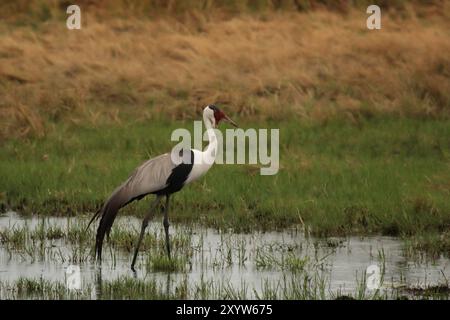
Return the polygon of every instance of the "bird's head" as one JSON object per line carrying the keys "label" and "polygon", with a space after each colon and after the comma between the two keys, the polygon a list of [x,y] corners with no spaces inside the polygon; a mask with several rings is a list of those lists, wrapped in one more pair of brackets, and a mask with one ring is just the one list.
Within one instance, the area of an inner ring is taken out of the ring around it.
{"label": "bird's head", "polygon": [[207,106],[206,106],[203,112],[203,117],[205,121],[209,121],[211,124],[212,128],[216,128],[219,125],[220,121],[228,122],[237,128],[237,124],[232,120],[221,110],[216,106],[214,105],[209,105]]}

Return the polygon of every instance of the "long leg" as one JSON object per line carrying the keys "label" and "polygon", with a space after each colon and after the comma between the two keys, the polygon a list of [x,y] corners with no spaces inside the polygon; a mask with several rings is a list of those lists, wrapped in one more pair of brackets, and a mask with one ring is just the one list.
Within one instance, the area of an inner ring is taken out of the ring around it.
{"label": "long leg", "polygon": [[164,213],[164,218],[163,223],[165,231],[165,235],[166,247],[169,260],[170,258],[170,249],[169,230],[169,226],[170,226],[168,218],[169,204],[169,195],[166,196],[166,201]]}
{"label": "long leg", "polygon": [[131,268],[134,272],[135,271],[134,267],[137,257],[138,253],[143,237],[145,233],[145,230],[148,225],[149,220],[153,217],[155,209],[159,202],[160,202],[161,198],[160,196],[157,196],[154,202],[153,202],[147,215],[144,217],[141,228],[140,236],[135,249],[134,256],[132,261]]}

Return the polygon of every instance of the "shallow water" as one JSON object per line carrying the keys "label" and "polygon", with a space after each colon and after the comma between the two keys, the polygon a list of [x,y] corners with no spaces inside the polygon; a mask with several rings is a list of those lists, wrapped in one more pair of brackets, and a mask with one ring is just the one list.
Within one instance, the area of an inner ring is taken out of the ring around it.
{"label": "shallow water", "polygon": [[[297,229],[290,229],[283,232],[258,232],[250,234],[238,234],[191,226],[175,225],[170,228],[171,237],[175,237],[179,234],[185,234],[192,252],[185,270],[178,272],[151,271],[144,266],[149,253],[140,252],[136,275],[130,269],[132,253],[106,245],[101,269],[91,258],[91,252],[86,248],[79,252],[73,245],[61,239],[47,240],[33,249],[42,253],[11,249],[7,243],[0,243],[0,281],[12,283],[20,278],[37,279],[41,278],[65,283],[67,266],[77,264],[81,270],[81,286],[93,285],[92,298],[101,297],[101,284],[123,276],[157,280],[161,287],[169,293],[176,289],[181,282],[186,281],[190,287],[211,281],[218,287],[232,287],[237,291],[246,290],[246,296],[252,298],[264,290],[264,286],[277,287],[285,278],[292,278],[299,273],[322,282],[327,296],[336,296],[336,294],[352,294],[359,289],[366,276],[366,269],[371,265],[377,265],[383,272],[381,289],[405,286],[423,287],[441,284],[450,278],[450,259],[442,258],[431,261],[422,260],[418,261],[408,260],[404,253],[403,243],[398,239],[390,237],[368,237],[330,238],[326,240],[307,237]],[[52,226],[67,230],[77,222],[77,218],[34,217],[24,218],[12,212],[0,215],[0,230],[25,227],[31,231],[43,225],[47,228]],[[137,238],[141,220],[128,217],[120,217],[115,225],[128,230],[134,230]],[[162,224],[159,220],[149,225],[148,233],[158,235],[163,233]],[[297,264],[288,263],[292,258],[305,264],[299,268]]]}

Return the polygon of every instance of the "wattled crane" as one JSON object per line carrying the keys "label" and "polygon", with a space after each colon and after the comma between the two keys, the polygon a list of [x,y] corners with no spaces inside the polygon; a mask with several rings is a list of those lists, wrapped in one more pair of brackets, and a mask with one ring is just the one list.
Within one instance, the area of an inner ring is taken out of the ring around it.
{"label": "wattled crane", "polygon": [[204,151],[193,149],[181,150],[179,157],[175,162],[172,153],[167,153],[151,159],[145,162],[134,171],[129,178],[114,191],[101,208],[92,218],[89,225],[95,220],[100,218],[96,236],[95,250],[97,258],[101,260],[104,236],[109,233],[119,210],[135,200],[139,200],[150,194],[157,195],[142,223],[140,234],[135,250],[131,266],[133,271],[140,246],[147,226],[154,213],[161,199],[165,196],[164,216],[163,223],[165,234],[165,240],[168,257],[170,258],[169,225],[168,216],[170,195],[182,189],[185,185],[198,179],[208,171],[214,162],[217,152],[218,143],[214,130],[222,119],[237,127],[237,125],[215,105],[207,105],[203,111],[203,119],[207,132],[209,143]]}

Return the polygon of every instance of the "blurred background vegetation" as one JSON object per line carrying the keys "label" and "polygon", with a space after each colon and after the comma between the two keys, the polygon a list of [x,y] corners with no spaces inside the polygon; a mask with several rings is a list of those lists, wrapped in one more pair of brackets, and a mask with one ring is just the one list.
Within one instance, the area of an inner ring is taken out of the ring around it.
{"label": "blurred background vegetation", "polygon": [[230,14],[238,14],[280,11],[290,11],[305,12],[319,10],[326,10],[345,13],[353,9],[363,9],[372,4],[376,4],[387,10],[399,10],[405,12],[411,9],[426,12],[430,6],[443,6],[445,1],[441,0],[380,0],[375,2],[370,0],[183,0],[97,0],[80,0],[75,2],[64,0],[39,0],[34,1],[20,0],[16,1],[1,1],[2,17],[17,21],[21,20],[24,22],[28,19],[36,21],[45,21],[56,17],[62,18],[67,7],[72,4],[76,4],[88,10],[95,11],[95,15],[104,17],[129,15],[143,17],[154,17],[163,14],[190,14],[194,12],[200,12]]}
{"label": "blurred background vegetation", "polygon": [[121,0],[99,1],[77,0],[82,12],[82,30],[68,31],[65,25],[67,1],[0,1],[0,138],[43,137],[57,123],[112,122],[148,120],[163,116],[172,119],[193,119],[205,104],[212,102],[225,105],[229,112],[245,117],[276,120],[298,118],[322,121],[337,117],[353,121],[382,114],[397,116],[447,118],[450,110],[450,10],[449,1],[376,1],[382,7],[382,31],[371,31],[366,28],[366,7],[370,0],[283,0],[127,1]]}
{"label": "blurred background vegetation", "polygon": [[[361,233],[377,233],[423,237],[416,245],[439,252],[450,252],[450,184],[450,1],[250,0],[161,1],[85,0],[76,2],[81,8],[82,30],[67,30],[66,25],[68,1],[19,1],[0,1],[0,208],[44,214],[76,214],[95,210],[109,194],[140,162],[171,149],[170,130],[181,126],[191,129],[192,120],[200,119],[200,113],[206,104],[217,103],[243,127],[281,128],[281,172],[273,177],[261,177],[254,166],[217,166],[201,181],[177,195],[174,206],[178,221],[198,221],[215,226],[273,228],[302,223],[321,235]],[[382,29],[370,31],[366,28],[367,5],[376,2],[382,8]],[[145,212],[147,204],[143,202],[126,209],[132,214]]]}

